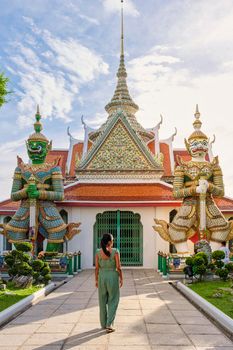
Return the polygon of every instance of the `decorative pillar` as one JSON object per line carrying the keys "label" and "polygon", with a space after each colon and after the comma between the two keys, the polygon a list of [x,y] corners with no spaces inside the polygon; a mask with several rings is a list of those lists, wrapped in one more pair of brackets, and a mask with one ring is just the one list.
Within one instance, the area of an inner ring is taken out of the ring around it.
{"label": "decorative pillar", "polygon": [[81,251],[79,251],[78,254],[78,271],[81,271]]}

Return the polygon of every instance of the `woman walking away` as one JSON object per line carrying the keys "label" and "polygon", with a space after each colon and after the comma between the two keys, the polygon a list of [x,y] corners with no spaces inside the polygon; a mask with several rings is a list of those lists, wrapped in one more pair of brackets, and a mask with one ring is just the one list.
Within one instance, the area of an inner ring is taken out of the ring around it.
{"label": "woman walking away", "polygon": [[120,293],[118,288],[123,286],[123,278],[121,269],[119,251],[115,248],[113,248],[113,236],[107,233],[103,235],[101,242],[101,249],[97,249],[95,260],[95,272],[96,286],[98,289],[101,327],[106,329],[107,333],[115,331],[113,327],[113,323],[115,318],[116,312],[118,306]]}

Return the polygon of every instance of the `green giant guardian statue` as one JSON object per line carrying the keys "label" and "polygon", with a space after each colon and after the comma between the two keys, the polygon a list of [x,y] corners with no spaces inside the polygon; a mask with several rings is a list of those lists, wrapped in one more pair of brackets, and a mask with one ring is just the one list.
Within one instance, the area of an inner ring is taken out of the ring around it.
{"label": "green giant guardian statue", "polygon": [[3,232],[11,243],[28,240],[36,242],[38,233],[48,240],[47,250],[56,250],[56,246],[64,241],[72,238],[75,234],[79,232],[78,228],[81,223],[73,224],[66,224],[59,213],[54,201],[62,201],[64,198],[63,176],[59,164],[59,159],[52,163],[45,162],[47,154],[51,148],[51,142],[41,133],[42,125],[40,121],[41,117],[39,111],[37,107],[36,120],[34,124],[34,133],[30,135],[26,143],[28,155],[32,164],[26,164],[18,156],[18,164],[14,172],[13,183],[11,194],[12,201],[21,201],[20,207],[12,218],[3,228]]}

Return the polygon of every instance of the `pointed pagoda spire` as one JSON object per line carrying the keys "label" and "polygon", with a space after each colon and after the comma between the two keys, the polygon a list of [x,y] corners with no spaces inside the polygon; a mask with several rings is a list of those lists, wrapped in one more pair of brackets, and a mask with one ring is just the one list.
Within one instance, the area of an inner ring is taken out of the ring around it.
{"label": "pointed pagoda spire", "polygon": [[139,108],[137,104],[135,104],[131,97],[129,93],[126,79],[127,75],[124,58],[124,27],[123,4],[123,0],[121,0],[121,22],[120,45],[120,61],[118,70],[116,75],[117,77],[117,85],[113,96],[111,100],[105,107],[105,109],[109,115],[107,120],[98,130],[94,132],[89,134],[89,138],[93,143],[97,138],[106,128],[109,124],[116,113],[118,113],[118,110],[123,110],[127,119],[134,131],[138,133],[146,143],[153,138],[152,134],[144,129],[138,122],[135,115]]}
{"label": "pointed pagoda spire", "polygon": [[121,41],[120,58],[120,62],[119,67],[117,73],[118,82],[115,90],[113,98],[112,98],[110,103],[107,104],[105,108],[108,113],[111,114],[117,110],[119,108],[123,109],[133,114],[135,114],[139,108],[134,102],[131,97],[129,93],[126,78],[127,78],[127,74],[125,66],[124,57],[124,27],[123,4],[123,0],[121,0]]}
{"label": "pointed pagoda spire", "polygon": [[201,116],[200,115],[198,104],[196,104],[196,110],[194,115],[197,119]]}
{"label": "pointed pagoda spire", "polygon": [[124,29],[123,14],[123,0],[121,0],[122,5],[121,8],[121,56],[124,56]]}

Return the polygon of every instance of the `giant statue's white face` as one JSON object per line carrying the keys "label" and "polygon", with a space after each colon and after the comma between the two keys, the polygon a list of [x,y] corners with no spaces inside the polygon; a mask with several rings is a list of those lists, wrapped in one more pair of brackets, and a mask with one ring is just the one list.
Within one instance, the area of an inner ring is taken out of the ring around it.
{"label": "giant statue's white face", "polygon": [[208,152],[209,144],[207,139],[198,139],[198,138],[190,141],[188,147],[189,152],[192,157],[204,157]]}

